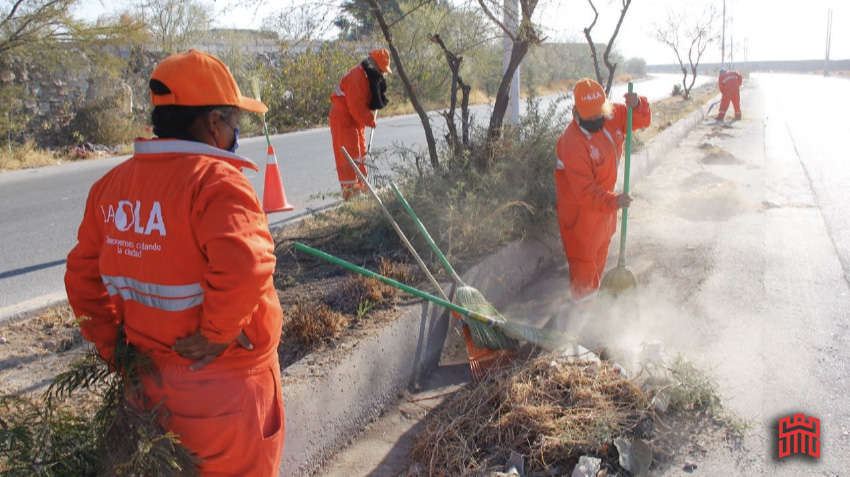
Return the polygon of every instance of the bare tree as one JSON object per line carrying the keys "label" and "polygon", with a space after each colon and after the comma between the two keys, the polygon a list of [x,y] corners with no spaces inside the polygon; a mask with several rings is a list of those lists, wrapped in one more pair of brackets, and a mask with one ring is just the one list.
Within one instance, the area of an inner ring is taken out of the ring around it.
{"label": "bare tree", "polygon": [[[691,90],[695,82],[698,66],[702,56],[710,44],[718,39],[715,23],[717,15],[715,6],[709,3],[700,14],[687,14],[682,10],[668,10],[666,23],[659,25],[654,25],[654,36],[656,40],[669,46],[674,52],[683,74],[682,87],[682,95],[685,100],[689,99]],[[683,56],[686,52],[688,65],[686,67]],[[689,72],[692,77],[688,83]]]}
{"label": "bare tree", "polygon": [[[460,71],[463,57],[451,52],[446,46],[439,34],[431,34],[428,39],[440,46],[444,53],[451,73],[450,104],[449,110],[442,113],[447,123],[448,132],[446,140],[453,154],[469,146],[469,98],[471,90],[471,86],[463,81]],[[455,121],[455,114],[457,107],[459,90],[461,94],[461,108],[462,138],[459,138]]]}
{"label": "bare tree", "polygon": [[[435,169],[439,167],[439,160],[432,128],[426,111],[418,99],[414,86],[405,71],[404,66],[393,40],[390,27],[377,0],[367,0],[372,12],[377,21],[392,57],[393,64],[392,68],[399,76],[404,86],[410,100],[423,125],[430,159],[432,165]],[[423,0],[422,5],[431,1],[429,0]],[[396,19],[394,23],[401,19]]]}
{"label": "bare tree", "polygon": [[265,27],[278,32],[283,40],[296,44],[302,42],[311,42],[326,35],[332,23],[328,20],[331,13],[327,5],[318,3],[301,3],[278,11],[263,23]]}
{"label": "bare tree", "polygon": [[592,0],[587,0],[593,10],[594,14],[593,22],[583,30],[584,35],[590,48],[597,81],[601,84],[605,84],[605,93],[609,96],[617,64],[610,61],[610,55],[615,41],[625,17],[632,0],[621,0],[622,7],[616,27],[611,36],[606,46],[603,56],[603,61],[608,71],[607,80],[604,80],[600,68],[596,46],[591,37],[591,32],[597,22],[599,15],[597,10]]}
{"label": "bare tree", "polygon": [[509,61],[498,88],[494,105],[488,128],[488,134],[491,139],[500,138],[504,119],[510,99],[509,94],[510,87],[513,77],[531,46],[542,44],[545,39],[538,28],[532,21],[532,17],[538,4],[538,0],[519,0],[520,8],[519,13],[520,17],[516,23],[517,27],[515,33],[497,17],[496,13],[501,11],[500,0],[477,0],[480,6],[485,14],[506,36],[510,38],[513,44]]}
{"label": "bare tree", "polygon": [[160,49],[167,54],[185,50],[189,45],[203,37],[212,25],[212,13],[213,9],[211,5],[197,0],[142,0],[135,5],[138,14],[148,26],[150,32]]}

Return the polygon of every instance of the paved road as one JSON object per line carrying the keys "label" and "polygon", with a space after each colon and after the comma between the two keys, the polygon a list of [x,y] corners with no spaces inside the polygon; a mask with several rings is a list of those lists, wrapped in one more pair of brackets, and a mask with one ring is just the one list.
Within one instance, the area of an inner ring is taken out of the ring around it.
{"label": "paved road", "polygon": [[[89,187],[108,170],[128,157],[122,156],[0,174],[0,240],[4,245],[0,250],[0,316],[25,306],[37,306],[51,299],[61,299],[64,295],[63,275],[65,257],[76,242],[76,233]],[[272,141],[281,167],[287,199],[297,208],[293,212],[271,214],[269,218],[272,225],[292,220],[314,209],[329,205],[339,200],[333,193],[339,190],[327,127],[312,130],[272,136]],[[424,146],[424,135],[417,115],[379,119],[372,148],[376,151],[397,147],[419,148]],[[239,152],[262,166],[259,173],[250,171],[246,174],[261,196],[263,185],[263,165],[266,159],[265,138],[258,137],[241,140]],[[636,91],[654,100],[666,97],[680,78],[676,75],[656,75],[651,79],[637,83]],[[489,118],[489,105],[472,107],[472,114],[481,120]],[[611,94],[615,100],[622,97],[626,85],[618,85]],[[436,136],[444,121],[432,113]],[[700,77],[699,82],[714,81],[709,77]]]}

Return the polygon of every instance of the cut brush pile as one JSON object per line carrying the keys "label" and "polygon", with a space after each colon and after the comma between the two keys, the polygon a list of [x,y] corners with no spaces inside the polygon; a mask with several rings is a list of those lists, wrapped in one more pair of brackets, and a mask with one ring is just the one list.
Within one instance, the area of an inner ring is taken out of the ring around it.
{"label": "cut brush pile", "polygon": [[[650,405],[645,395],[635,384],[618,373],[589,361],[570,362],[547,354],[528,362],[518,362],[505,372],[490,375],[478,385],[466,387],[429,417],[425,428],[419,435],[412,453],[413,459],[427,467],[430,475],[453,476],[505,471],[507,462],[513,452],[523,456],[525,475],[569,475],[581,455],[606,456],[611,448],[613,439],[620,436],[642,437],[651,422]],[[608,459],[609,470],[618,470],[615,459]]]}

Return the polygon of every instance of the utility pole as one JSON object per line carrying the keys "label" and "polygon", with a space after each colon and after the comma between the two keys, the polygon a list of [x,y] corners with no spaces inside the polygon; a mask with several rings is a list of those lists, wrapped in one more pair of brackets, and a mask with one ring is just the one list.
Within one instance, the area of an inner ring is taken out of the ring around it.
{"label": "utility pole", "polygon": [[[509,93],[510,98],[506,113],[506,121],[508,124],[517,125],[519,121],[520,66],[518,66],[513,76]],[[518,6],[519,0],[503,0],[503,12],[504,24],[509,31],[516,37],[518,22]],[[513,42],[509,36],[505,35],[503,42],[504,53],[503,54],[503,75],[509,65],[513,46]]]}
{"label": "utility pole", "polygon": [[721,51],[721,66],[725,66],[725,42],[726,20],[726,0],[723,0],[722,30]]}
{"label": "utility pole", "polygon": [[833,13],[832,8],[828,8],[827,25],[826,48],[825,58],[824,69],[824,76],[829,76],[829,62],[831,42],[831,37],[832,17]]}
{"label": "utility pole", "polygon": [[733,17],[733,10],[734,0],[730,0],[729,26],[729,39],[730,37],[729,46],[729,66],[732,67],[734,63],[734,45],[733,34],[734,30]]}

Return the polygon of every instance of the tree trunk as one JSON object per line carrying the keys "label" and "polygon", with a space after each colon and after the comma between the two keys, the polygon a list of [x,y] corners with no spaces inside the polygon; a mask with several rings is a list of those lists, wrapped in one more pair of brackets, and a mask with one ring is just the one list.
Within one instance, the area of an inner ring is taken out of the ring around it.
{"label": "tree trunk", "polygon": [[404,67],[397,50],[393,42],[391,33],[388,25],[376,0],[367,0],[379,25],[383,35],[387,43],[393,59],[393,70],[398,74],[402,81],[409,98],[422,123],[426,138],[431,164],[433,168],[437,169],[440,165],[433,133],[427,113],[419,101],[412,84],[405,72]]}

